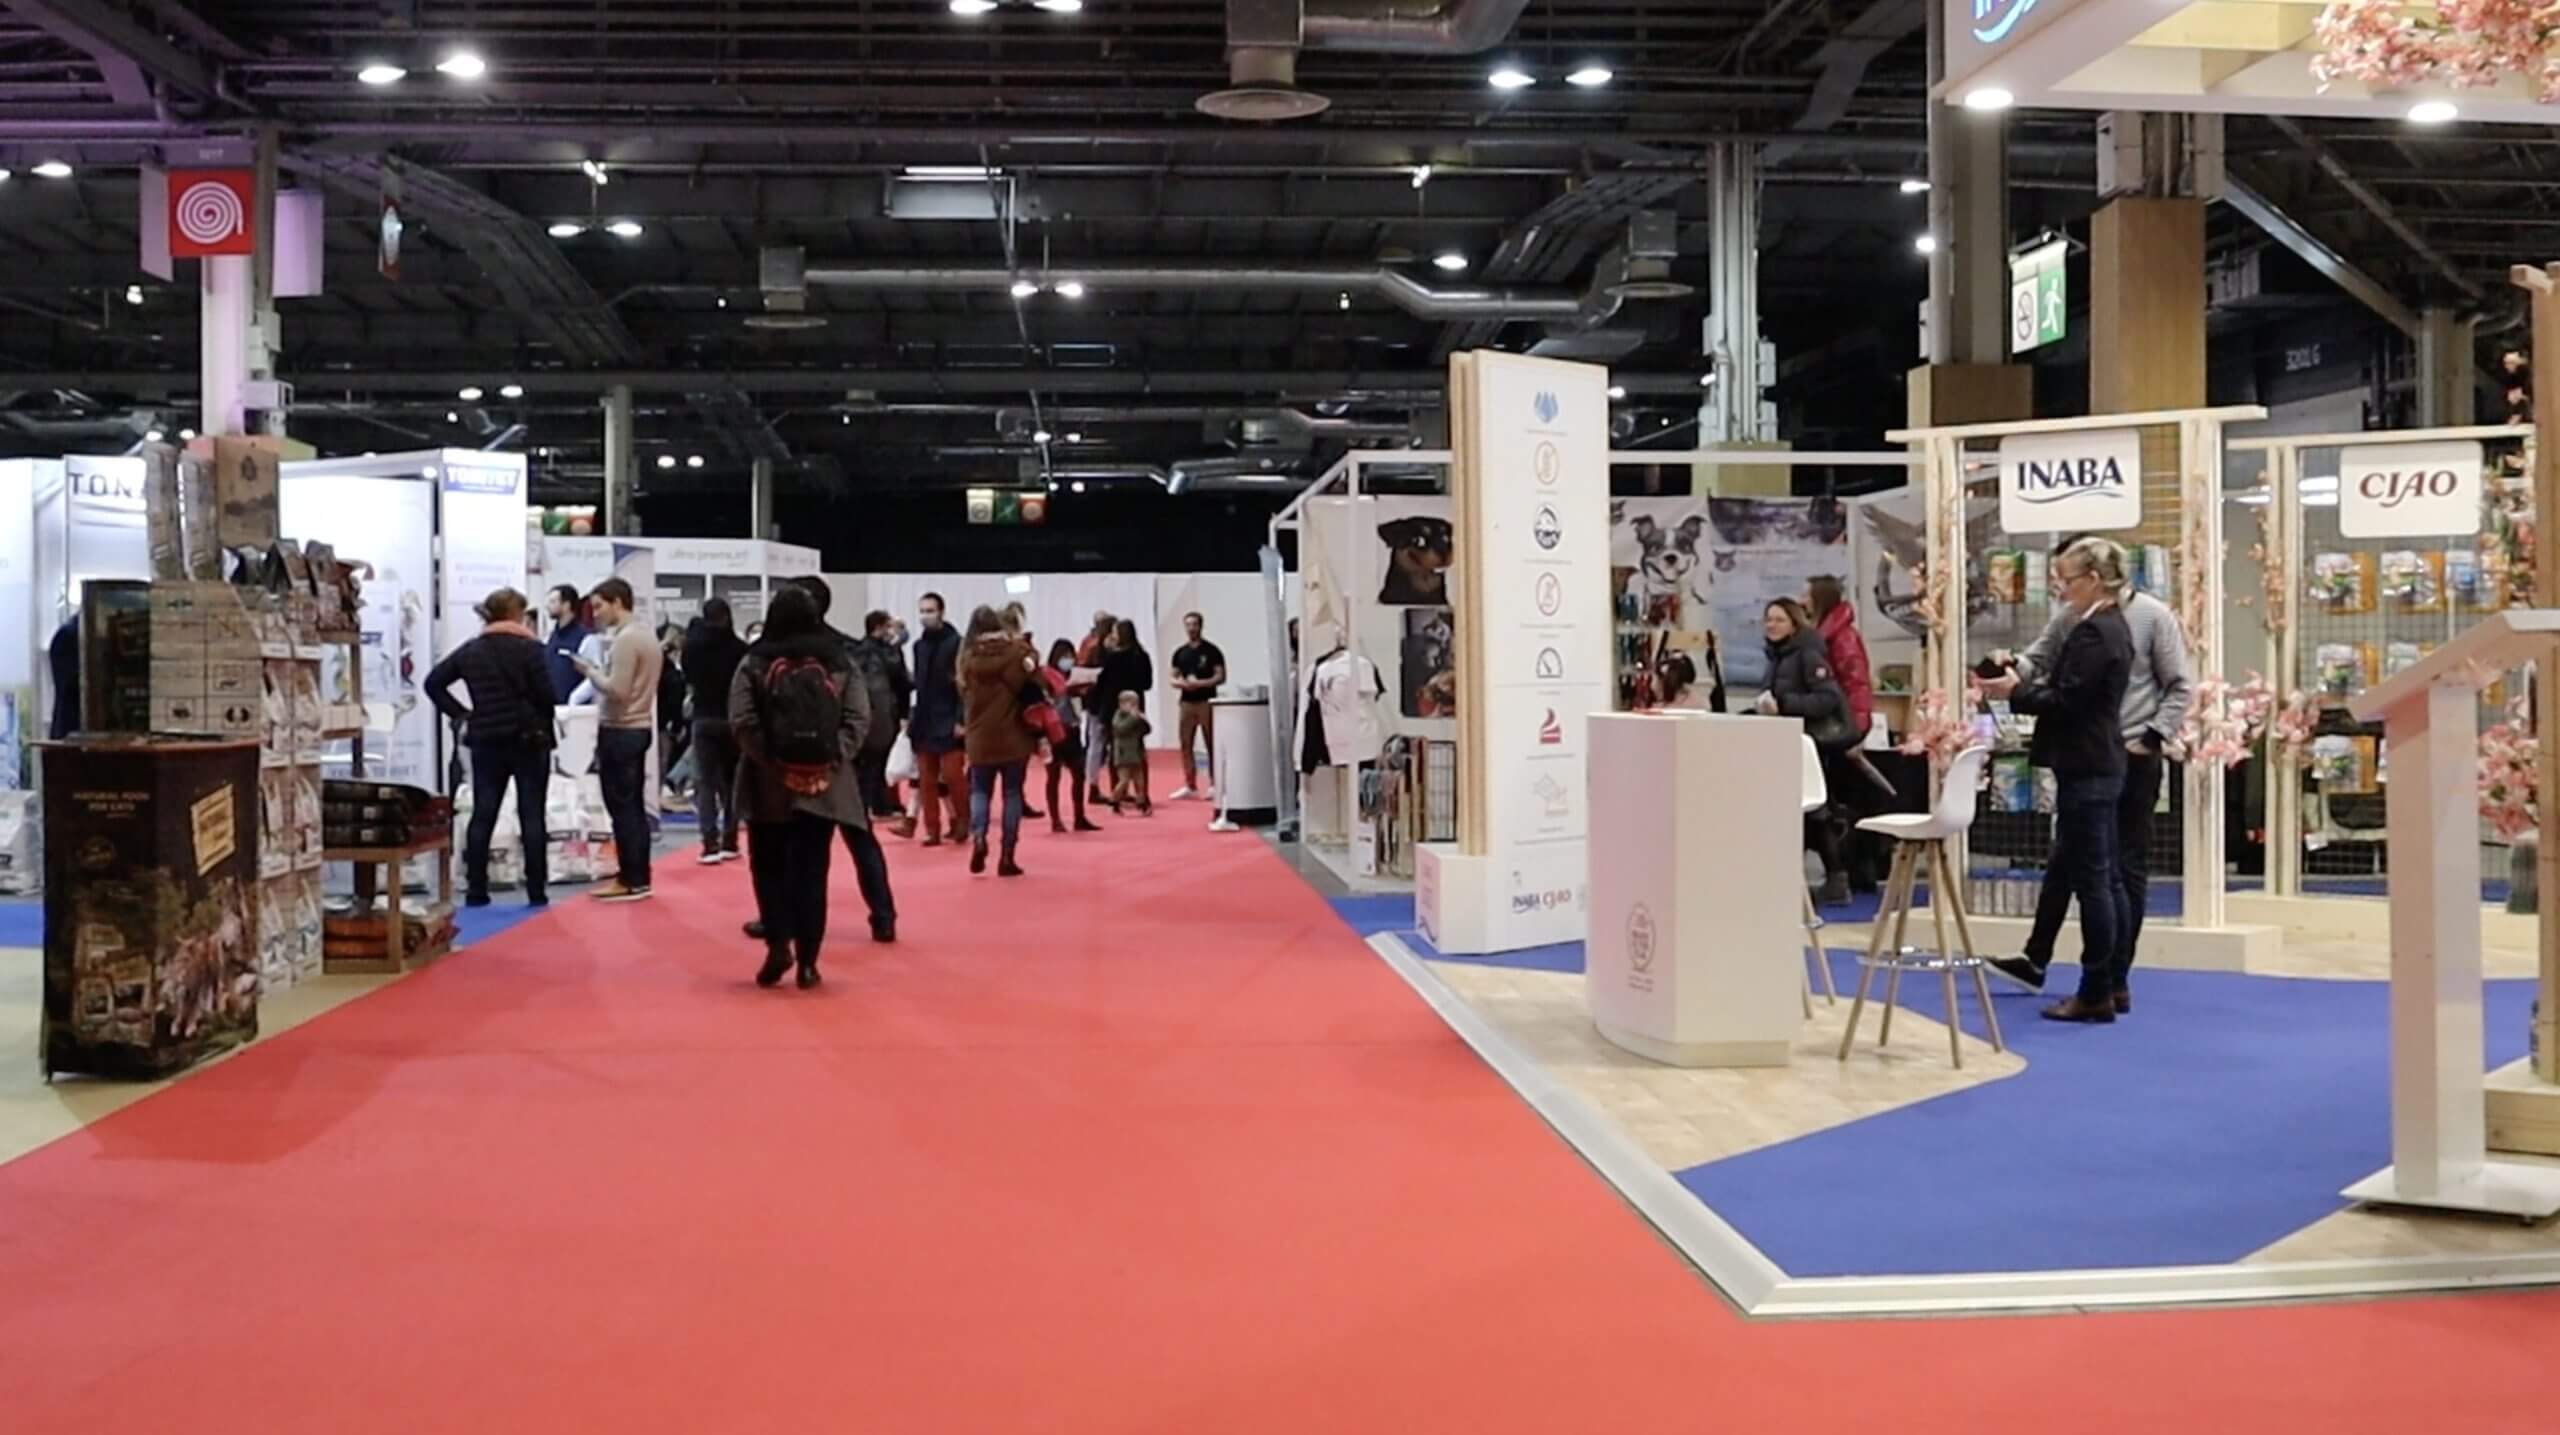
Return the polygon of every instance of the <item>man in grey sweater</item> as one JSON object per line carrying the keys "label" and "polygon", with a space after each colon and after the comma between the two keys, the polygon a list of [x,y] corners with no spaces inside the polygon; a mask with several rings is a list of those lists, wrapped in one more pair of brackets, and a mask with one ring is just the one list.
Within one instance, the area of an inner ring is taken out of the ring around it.
{"label": "man in grey sweater", "polygon": [[[2127,757],[2126,775],[2117,810],[2117,878],[2125,909],[2112,962],[2115,1013],[2130,1014],[2128,975],[2134,961],[2147,898],[2151,822],[2165,776],[2167,747],[2182,729],[2194,696],[2183,635],[2174,610],[2154,596],[2128,588],[2118,602],[2133,639],[2134,661],[2120,712]],[[2024,955],[1994,960],[1993,967],[2032,989],[2041,991],[2071,899],[2068,887],[2049,882],[2044,886]],[[2069,612],[2060,612],[2020,658],[2021,671],[2039,671],[2050,665],[2073,621]],[[2055,547],[2057,555],[2085,535],[2073,534]],[[2083,951],[2084,965],[2101,956]]]}
{"label": "man in grey sweater", "polygon": [[597,688],[602,704],[597,750],[597,773],[614,834],[619,871],[618,878],[593,894],[600,901],[625,902],[651,897],[651,854],[645,791],[648,756],[654,745],[657,696],[664,654],[647,624],[636,619],[634,592],[626,581],[615,577],[597,585],[590,597],[599,622],[612,636],[603,666],[579,661],[579,671]]}

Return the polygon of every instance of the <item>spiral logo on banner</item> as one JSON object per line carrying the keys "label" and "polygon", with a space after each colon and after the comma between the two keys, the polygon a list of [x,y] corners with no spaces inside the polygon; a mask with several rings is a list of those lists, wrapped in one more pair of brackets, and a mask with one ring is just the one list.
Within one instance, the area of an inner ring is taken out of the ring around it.
{"label": "spiral logo on banner", "polygon": [[253,174],[246,170],[173,171],[169,175],[168,240],[172,258],[244,255],[252,253],[254,238],[251,198],[255,191]]}

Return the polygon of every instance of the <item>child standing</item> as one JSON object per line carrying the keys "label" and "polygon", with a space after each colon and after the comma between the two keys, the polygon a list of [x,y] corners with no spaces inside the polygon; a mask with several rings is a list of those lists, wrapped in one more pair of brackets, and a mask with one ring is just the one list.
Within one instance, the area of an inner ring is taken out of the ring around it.
{"label": "child standing", "polygon": [[1136,691],[1124,690],[1119,695],[1118,706],[1112,720],[1112,758],[1116,777],[1115,800],[1120,803],[1136,802],[1140,814],[1151,814],[1145,742],[1152,726],[1143,713],[1141,695]]}

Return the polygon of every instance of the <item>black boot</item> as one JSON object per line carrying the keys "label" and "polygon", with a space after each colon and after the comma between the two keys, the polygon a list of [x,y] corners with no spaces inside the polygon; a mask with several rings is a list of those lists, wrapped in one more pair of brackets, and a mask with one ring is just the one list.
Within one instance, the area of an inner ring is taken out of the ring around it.
{"label": "black boot", "polygon": [[997,873],[1001,877],[1017,877],[1023,875],[1023,871],[1015,859],[1015,846],[1009,842],[1003,847]]}
{"label": "black boot", "polygon": [[821,980],[815,951],[811,950],[799,957],[796,984],[799,989],[804,990],[812,989],[820,984]]}
{"label": "black boot", "polygon": [[982,874],[985,870],[988,851],[987,838],[982,834],[973,838],[972,842],[969,869],[972,874]]}
{"label": "black boot", "polygon": [[784,975],[793,968],[793,956],[786,946],[777,943],[769,949],[767,957],[755,978],[758,986],[769,989],[778,986]]}

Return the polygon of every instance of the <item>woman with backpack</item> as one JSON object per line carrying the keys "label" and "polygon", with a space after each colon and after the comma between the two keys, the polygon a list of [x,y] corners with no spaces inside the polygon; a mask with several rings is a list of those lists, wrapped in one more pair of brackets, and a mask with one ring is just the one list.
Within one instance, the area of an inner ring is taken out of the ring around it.
{"label": "woman with backpack", "polygon": [[1005,789],[999,876],[1024,875],[1016,860],[1028,763],[1040,740],[1025,718],[1025,687],[1036,684],[1036,658],[1029,644],[1009,632],[999,611],[981,604],[972,615],[958,665],[964,719],[964,747],[969,765],[972,874],[985,871],[991,805],[999,780]]}
{"label": "woman with backpack", "polygon": [[854,671],[843,642],[823,624],[815,600],[797,587],[783,587],[773,596],[764,634],[746,653],[729,690],[729,719],[743,762],[740,797],[750,833],[750,869],[768,952],[756,982],[772,988],[797,964],[797,984],[805,990],[820,983],[817,961],[827,924],[827,888],[832,845],[839,827],[868,828],[870,817],[854,767],[871,719],[866,686]]}

